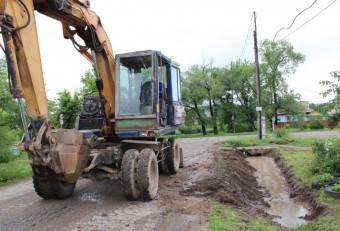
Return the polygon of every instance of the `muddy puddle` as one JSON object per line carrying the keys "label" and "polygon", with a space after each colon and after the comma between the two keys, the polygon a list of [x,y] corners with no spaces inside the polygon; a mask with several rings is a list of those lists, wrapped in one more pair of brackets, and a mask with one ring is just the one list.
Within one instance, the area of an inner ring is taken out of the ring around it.
{"label": "muddy puddle", "polygon": [[271,215],[276,216],[273,220],[274,221],[282,225],[282,226],[291,228],[296,227],[303,225],[308,222],[301,218],[308,214],[308,210],[301,203],[293,201],[290,197],[290,192],[289,194],[288,188],[285,182],[285,179],[280,170],[276,165],[273,158],[260,156],[258,157],[250,157],[246,159],[257,171],[255,175],[259,184],[263,187],[267,188],[271,196],[264,199],[270,204],[270,208],[266,212]]}

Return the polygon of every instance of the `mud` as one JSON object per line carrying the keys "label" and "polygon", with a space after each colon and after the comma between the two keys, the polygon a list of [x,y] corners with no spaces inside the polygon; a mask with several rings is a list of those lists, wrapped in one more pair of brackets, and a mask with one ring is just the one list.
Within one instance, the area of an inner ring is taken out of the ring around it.
{"label": "mud", "polygon": [[222,203],[232,205],[241,210],[244,211],[251,216],[258,214],[264,214],[264,209],[269,206],[268,203],[264,201],[264,197],[268,196],[268,192],[258,184],[254,175],[256,171],[253,167],[250,166],[241,152],[234,151],[228,152],[222,151],[215,153],[215,164],[210,166],[209,170],[211,174],[203,179],[199,180],[196,184],[182,191],[181,190],[181,195],[189,196],[213,198]]}

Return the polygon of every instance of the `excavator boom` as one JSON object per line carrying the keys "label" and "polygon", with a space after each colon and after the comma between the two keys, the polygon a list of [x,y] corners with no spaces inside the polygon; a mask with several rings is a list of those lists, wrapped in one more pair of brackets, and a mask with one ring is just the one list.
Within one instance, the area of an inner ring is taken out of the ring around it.
{"label": "excavator boom", "polygon": [[[7,61],[13,89],[13,94],[15,98],[20,99],[25,98],[25,101],[29,116],[34,123],[31,124],[35,130],[39,130],[40,127],[48,117],[47,102],[46,98],[42,68],[34,10],[35,9],[41,13],[57,20],[61,22],[64,38],[71,40],[77,48],[79,52],[92,62],[97,72],[97,84],[105,118],[104,134],[113,135],[112,123],[114,122],[115,94],[114,69],[114,56],[110,42],[102,26],[99,18],[93,11],[89,10],[89,1],[65,0],[5,0],[0,2],[0,19],[1,31],[3,36]],[[75,39],[76,34],[84,40],[84,45],[79,45]]]}
{"label": "excavator boom", "polygon": [[[90,148],[82,134],[71,130],[61,130],[53,133],[48,115],[47,102],[39,46],[34,10],[61,22],[64,38],[71,40],[79,52],[92,62],[97,74],[96,82],[98,89],[104,117],[103,121],[102,134],[109,136],[114,136],[114,130],[113,126],[115,113],[115,102],[114,57],[110,42],[101,24],[99,17],[89,9],[89,1],[79,0],[0,0],[0,21],[1,33],[3,37],[9,77],[11,83],[13,96],[18,100],[25,133],[20,147],[29,153],[30,162],[36,175],[54,175],[63,181],[74,182],[80,175],[89,155]],[[83,45],[77,44],[75,36],[79,36],[84,41]],[[29,123],[26,122],[24,103],[30,119]]]}

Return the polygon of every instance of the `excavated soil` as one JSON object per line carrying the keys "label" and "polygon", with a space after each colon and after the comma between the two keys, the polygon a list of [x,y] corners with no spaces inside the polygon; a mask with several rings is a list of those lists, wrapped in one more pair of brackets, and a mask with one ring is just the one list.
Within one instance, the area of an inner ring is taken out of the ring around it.
{"label": "excavated soil", "polygon": [[254,174],[256,171],[246,160],[247,155],[261,155],[273,158],[277,166],[280,170],[286,180],[290,196],[294,201],[301,202],[307,206],[308,214],[303,218],[306,220],[312,220],[320,216],[330,214],[330,209],[325,205],[316,202],[317,192],[307,186],[298,178],[293,173],[292,166],[288,166],[278,152],[274,149],[267,149],[263,150],[259,149],[260,153],[254,153],[254,150],[221,150],[215,153],[215,161],[208,169],[211,174],[198,181],[193,185],[181,191],[180,194],[185,196],[206,197],[213,198],[222,203],[233,206],[243,213],[244,215],[249,217],[261,215],[270,218],[274,217],[264,212],[269,205],[263,198],[270,196],[268,191],[259,185]]}
{"label": "excavated soil", "polygon": [[210,166],[209,170],[212,174],[200,180],[190,187],[180,192],[182,195],[199,197],[203,197],[207,196],[215,199],[222,203],[232,205],[241,210],[246,211],[248,215],[264,214],[263,209],[269,206],[267,202],[264,201],[264,197],[268,196],[268,192],[258,184],[254,175],[255,169],[249,165],[244,156],[241,152],[235,151],[228,152],[220,151],[219,153],[215,153],[215,163]]}

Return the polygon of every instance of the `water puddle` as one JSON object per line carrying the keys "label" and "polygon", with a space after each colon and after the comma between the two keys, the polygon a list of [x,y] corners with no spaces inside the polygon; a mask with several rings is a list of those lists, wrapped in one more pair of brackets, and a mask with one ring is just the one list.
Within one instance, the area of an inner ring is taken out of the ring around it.
{"label": "water puddle", "polygon": [[265,187],[269,190],[271,197],[264,199],[270,204],[270,208],[266,212],[271,215],[278,216],[273,220],[283,226],[292,228],[297,227],[301,225],[307,224],[307,222],[301,218],[307,215],[308,211],[303,205],[293,201],[289,196],[289,192],[285,183],[285,180],[280,171],[275,164],[273,158],[265,157],[259,156],[261,157],[250,157],[246,159],[257,171],[254,175],[257,176],[258,183],[262,186]]}

